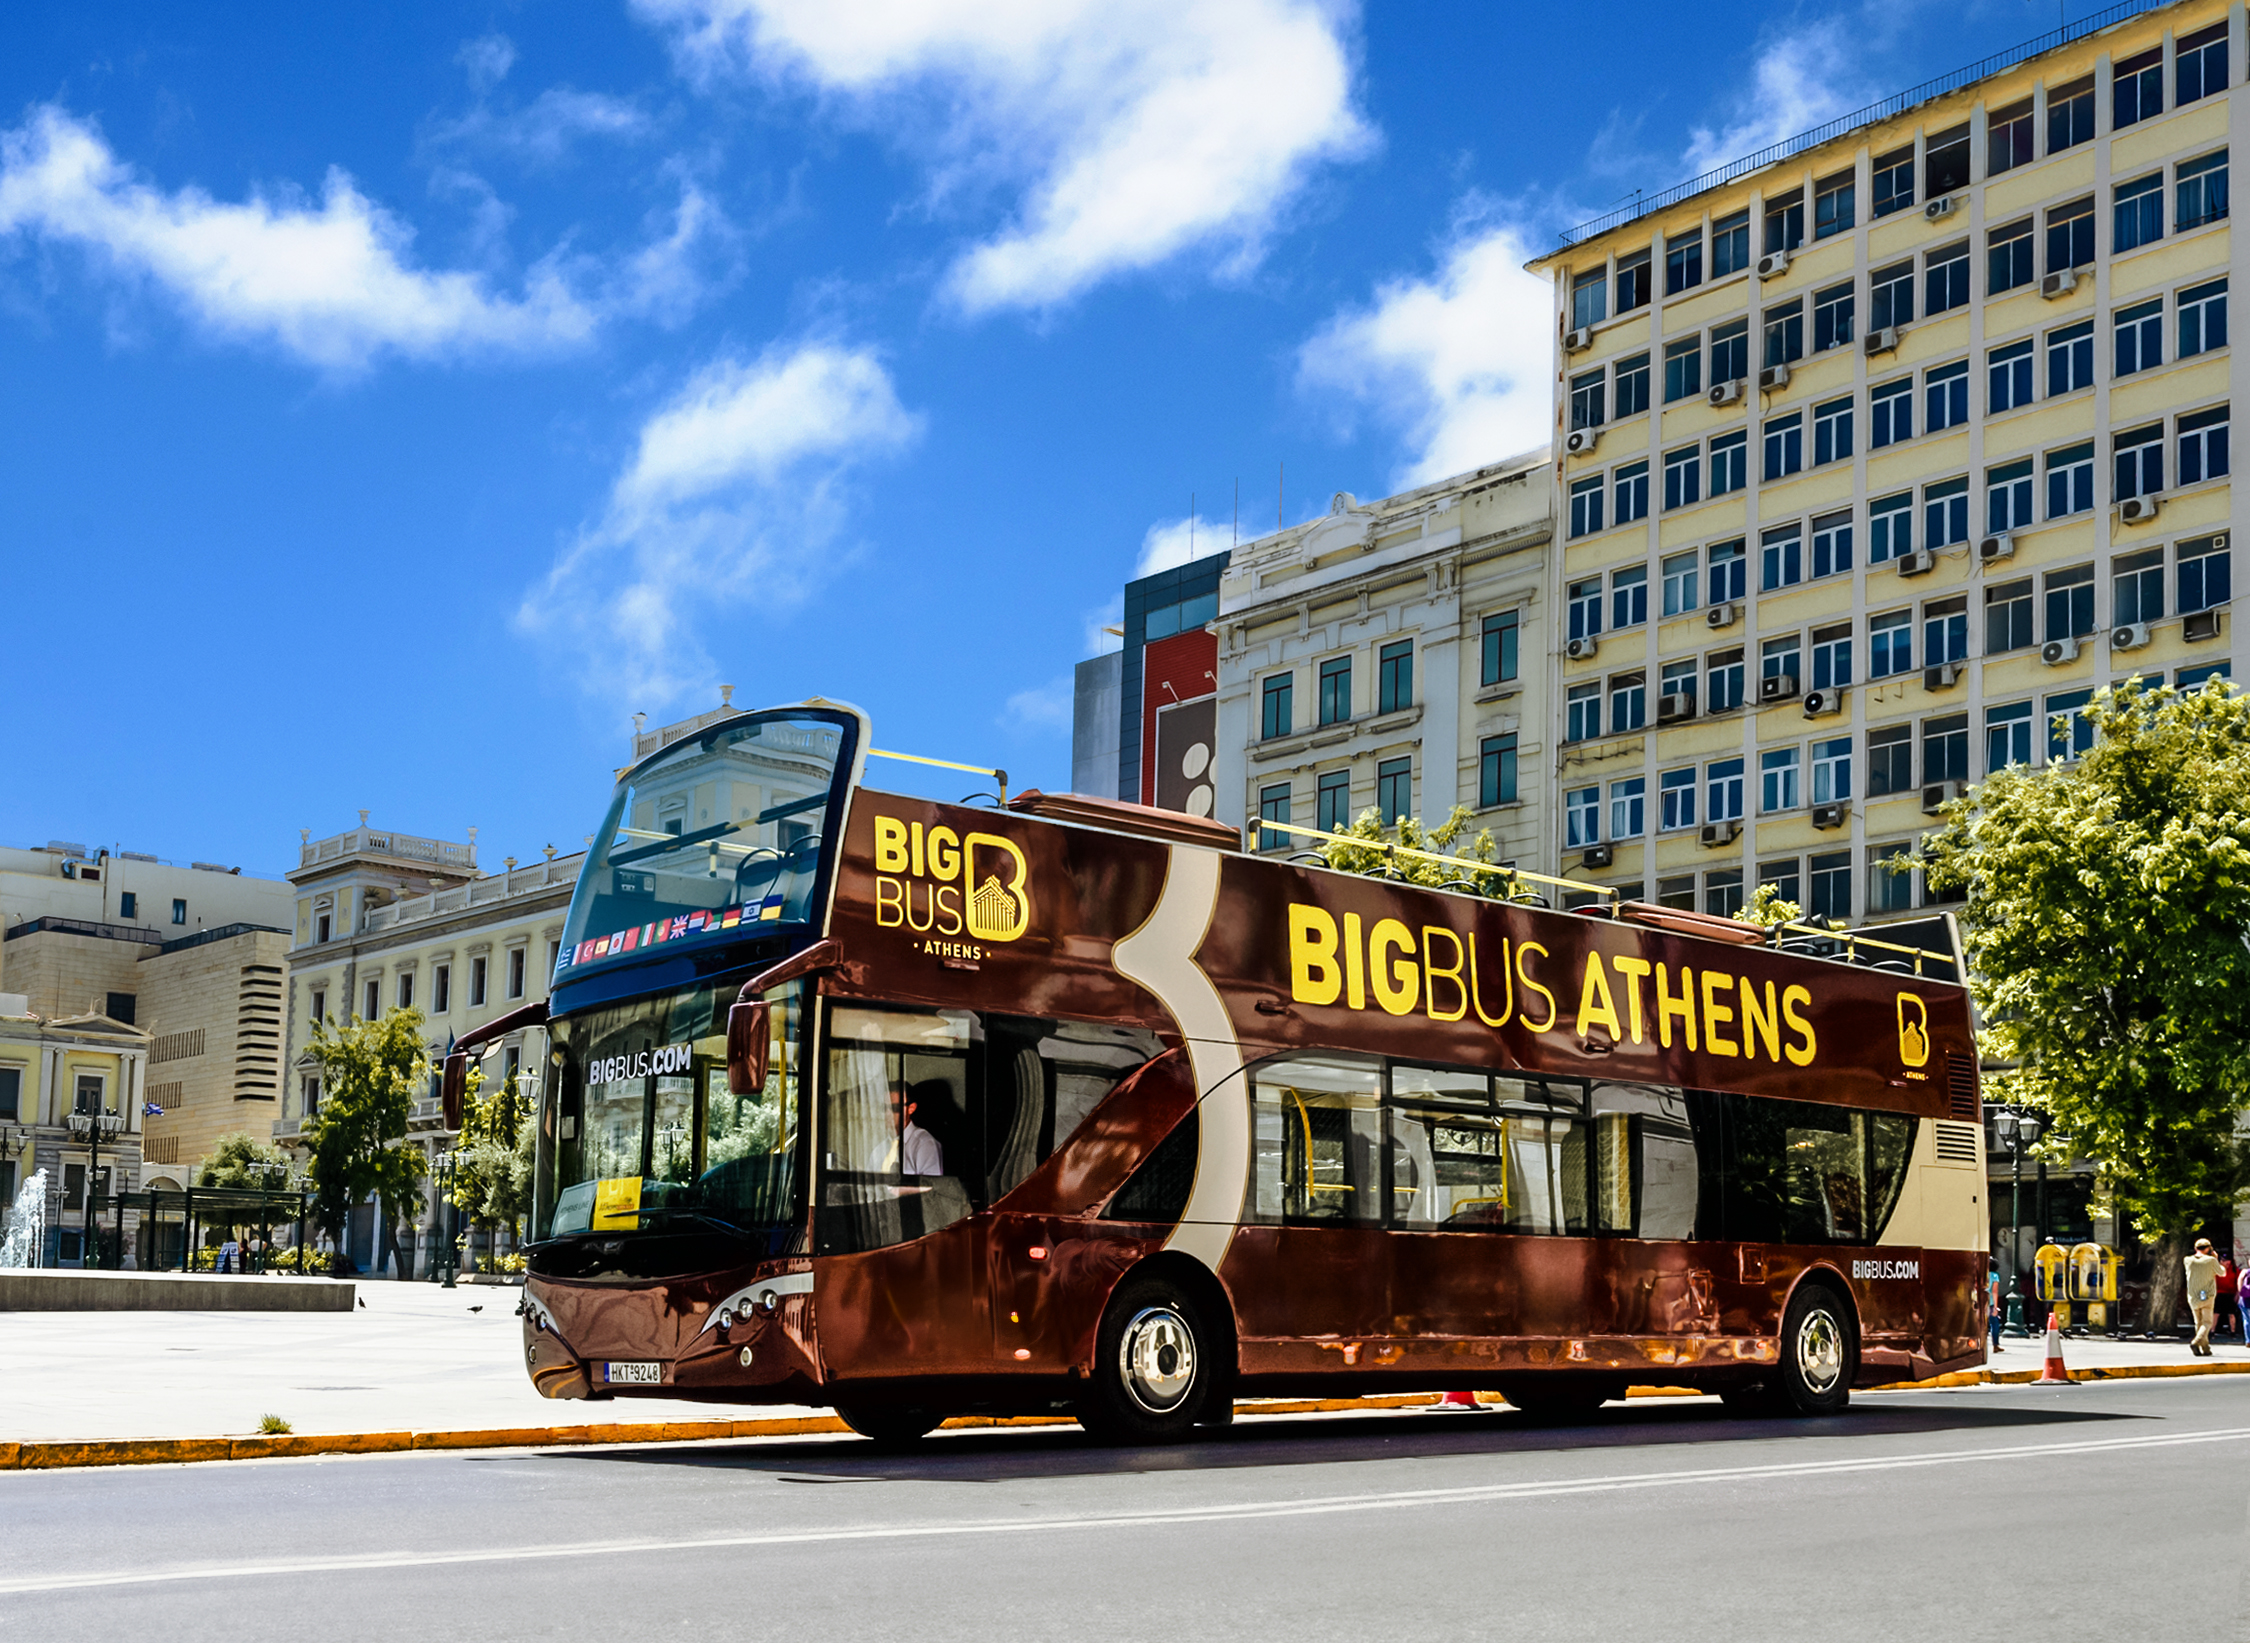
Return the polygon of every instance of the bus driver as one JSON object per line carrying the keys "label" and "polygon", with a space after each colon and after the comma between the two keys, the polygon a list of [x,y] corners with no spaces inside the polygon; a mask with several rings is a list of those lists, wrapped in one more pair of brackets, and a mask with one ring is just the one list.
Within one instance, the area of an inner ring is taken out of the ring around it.
{"label": "bus driver", "polygon": [[902,1175],[915,1176],[939,1176],[945,1174],[941,1144],[934,1135],[913,1121],[918,1106],[906,1081],[898,1080],[890,1085],[890,1100],[894,1124],[901,1126],[894,1156]]}

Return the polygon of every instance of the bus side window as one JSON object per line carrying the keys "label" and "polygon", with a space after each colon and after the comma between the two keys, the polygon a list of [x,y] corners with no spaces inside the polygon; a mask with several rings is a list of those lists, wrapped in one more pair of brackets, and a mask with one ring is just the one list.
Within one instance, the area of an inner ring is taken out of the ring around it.
{"label": "bus side window", "polygon": [[1662,1240],[1688,1239],[1694,1237],[1700,1190],[1696,1142],[1683,1091],[1652,1085],[1596,1084],[1591,1091],[1596,1170],[1592,1225],[1596,1232]]}
{"label": "bus side window", "polygon": [[1258,1176],[1257,1199],[1261,1215],[1296,1222],[1343,1224],[1378,1221],[1382,1218],[1380,1134],[1382,1074],[1379,1062],[1344,1056],[1303,1055],[1266,1062],[1254,1069],[1253,1122]]}
{"label": "bus side window", "polygon": [[1162,1039],[1144,1029],[987,1014],[984,1018],[986,1043],[984,1132],[986,1204],[995,1203],[1023,1181],[1071,1136],[1118,1083],[1163,1052]]}
{"label": "bus side window", "polygon": [[1806,1244],[1870,1245],[1881,1236],[1902,1186],[1915,1123],[1910,1119],[1813,1103],[1774,1101],[1730,1093],[1722,1098],[1726,1116],[1726,1201],[1724,1234],[1728,1239]]}

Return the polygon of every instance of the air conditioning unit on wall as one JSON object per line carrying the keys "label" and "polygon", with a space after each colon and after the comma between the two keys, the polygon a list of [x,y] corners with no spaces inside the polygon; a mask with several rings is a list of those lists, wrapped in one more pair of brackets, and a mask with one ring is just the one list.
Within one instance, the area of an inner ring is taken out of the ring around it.
{"label": "air conditioning unit on wall", "polygon": [[1705,824],[1699,828],[1698,836],[1700,845],[1710,847],[1723,846],[1730,843],[1740,835],[1742,824],[1738,821],[1725,821]]}
{"label": "air conditioning unit on wall", "polygon": [[1812,825],[1817,829],[1827,830],[1842,827],[1847,820],[1850,808],[1849,800],[1813,805],[1810,812]]}
{"label": "air conditioning unit on wall", "polygon": [[2132,623],[2119,626],[2111,630],[2110,641],[2112,650],[2123,651],[2137,650],[2149,644],[2152,636],[2151,626],[2147,623]]}
{"label": "air conditioning unit on wall", "polygon": [[2040,659],[2044,665],[2059,666],[2074,662],[2080,654],[2082,640],[2075,636],[2049,640],[2041,646]]}
{"label": "air conditioning unit on wall", "polygon": [[1809,719],[1838,715],[1843,711],[1847,692],[1842,688],[1829,688],[1810,692],[1805,696],[1803,704],[1804,716]]}
{"label": "air conditioning unit on wall", "polygon": [[1598,429],[1587,428],[1574,431],[1568,434],[1565,443],[1566,451],[1572,455],[1589,455],[1595,450],[1601,434]]}
{"label": "air conditioning unit on wall", "polygon": [[2040,293],[2043,298],[2053,300],[2074,294],[2078,286],[2078,274],[2074,268],[2046,274],[2041,280]]}
{"label": "air conditioning unit on wall", "polygon": [[1741,607],[1731,601],[1710,606],[1706,614],[1707,627],[1716,630],[1732,626],[1739,616]]}
{"label": "air conditioning unit on wall", "polygon": [[1761,280],[1773,279],[1785,273],[1790,265],[1791,254],[1786,248],[1768,253],[1761,257],[1756,266],[1757,277]]}
{"label": "air conditioning unit on wall", "polygon": [[1594,335],[1592,327],[1582,327],[1567,331],[1564,338],[1564,347],[1567,353],[1581,353],[1592,346]]}
{"label": "air conditioning unit on wall", "polygon": [[2156,518],[2160,508],[2160,499],[2155,496],[2138,496],[2125,499],[2119,504],[2119,517],[2121,522],[2127,524],[2137,524],[2149,522]]}
{"label": "air conditioning unit on wall", "polygon": [[1583,865],[1588,868],[1604,868],[1610,866],[1614,859],[1614,850],[1612,845],[1604,843],[1590,846],[1583,851],[1582,860]]}
{"label": "air conditioning unit on wall", "polygon": [[1598,639],[1591,637],[1582,637],[1569,640],[1566,645],[1566,657],[1572,661],[1592,659],[1598,653]]}

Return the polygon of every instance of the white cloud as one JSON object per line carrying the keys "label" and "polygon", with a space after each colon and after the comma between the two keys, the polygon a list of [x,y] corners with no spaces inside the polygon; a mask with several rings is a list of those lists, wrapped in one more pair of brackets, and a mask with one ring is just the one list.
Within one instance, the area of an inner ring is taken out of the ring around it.
{"label": "white cloud", "polygon": [[510,71],[518,55],[515,46],[507,36],[497,32],[466,41],[455,55],[473,88],[482,91],[501,81]]}
{"label": "white cloud", "polygon": [[701,620],[755,596],[765,620],[799,600],[833,563],[849,517],[849,477],[865,461],[895,452],[918,438],[923,419],[902,407],[886,369],[871,352],[818,341],[773,347],[754,360],[722,359],[703,370],[643,425],[634,456],[615,480],[604,515],[584,528],[517,613],[521,628],[599,650],[602,689],[624,688],[639,705],[655,707],[708,675]]}
{"label": "white cloud", "polygon": [[1300,389],[1327,402],[1347,422],[1353,410],[1367,407],[1403,434],[1413,451],[1396,481],[1405,487],[1459,473],[1547,444],[1551,437],[1552,294],[1548,282],[1522,268],[1534,251],[1523,229],[1473,217],[1461,224],[1432,276],[1395,279],[1378,287],[1370,304],[1338,314],[1299,349]]}
{"label": "white cloud", "polygon": [[1799,134],[1872,101],[1872,95],[1854,75],[1851,64],[1865,57],[1849,49],[1854,32],[1832,27],[1781,35],[1761,47],[1749,87],[1739,96],[1732,116],[1720,128],[1693,127],[1683,160],[1687,176],[1696,176]]}
{"label": "white cloud", "polygon": [[1233,545],[1233,531],[1228,522],[1191,517],[1153,523],[1144,534],[1134,578],[1142,577],[1227,550]]}
{"label": "white cloud", "polygon": [[1017,692],[1008,697],[999,720],[1002,727],[1018,731],[1047,733],[1071,730],[1074,720],[1075,686],[1073,677],[1065,676],[1035,687]]}
{"label": "white cloud", "polygon": [[1022,188],[1012,218],[960,257],[949,274],[948,293],[969,312],[1055,306],[1116,273],[1149,268],[1195,249],[1235,273],[1256,263],[1266,237],[1318,165],[1364,153],[1374,135],[1354,105],[1345,0],[883,0],[840,6],[829,0],[634,0],[638,11],[669,30],[689,72],[706,78],[747,70],[781,83],[806,85],[898,135],[931,164],[933,193],[941,197],[987,180]]}
{"label": "white cloud", "polygon": [[342,170],[330,170],[318,205],[293,192],[222,202],[193,187],[162,192],[119,161],[94,128],[51,104],[0,137],[0,244],[13,235],[82,250],[112,274],[162,290],[208,330],[225,337],[269,342],[314,365],[339,370],[361,369],[387,353],[422,359],[480,353],[539,354],[579,347],[614,315],[676,306],[686,246],[711,227],[708,203],[687,189],[671,234],[615,268],[553,254],[528,269],[519,295],[500,292],[481,273],[420,269],[411,263],[412,228],[362,195]]}
{"label": "white cloud", "polygon": [[457,119],[435,124],[430,135],[435,142],[492,150],[548,166],[562,160],[579,139],[634,140],[650,134],[655,122],[633,101],[559,85],[550,88],[521,108],[500,109],[481,102]]}

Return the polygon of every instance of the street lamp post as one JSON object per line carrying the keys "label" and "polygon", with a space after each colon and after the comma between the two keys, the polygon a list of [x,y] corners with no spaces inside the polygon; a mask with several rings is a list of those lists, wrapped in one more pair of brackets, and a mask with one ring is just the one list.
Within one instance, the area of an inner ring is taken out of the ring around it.
{"label": "street lamp post", "polygon": [[438,1189],[438,1204],[434,1220],[438,1243],[437,1262],[432,1271],[434,1281],[442,1270],[442,1288],[456,1288],[458,1253],[449,1224],[448,1208],[451,1204],[450,1192],[455,1160],[454,1149],[444,1149],[437,1154],[435,1160],[435,1177]]}
{"label": "street lamp post", "polygon": [[124,1120],[120,1114],[106,1111],[86,1111],[69,1113],[67,1120],[72,1136],[88,1144],[90,1151],[85,1202],[82,1262],[100,1268],[95,1188],[99,1178],[99,1160],[102,1143],[115,1138],[122,1130]]}
{"label": "street lamp post", "polygon": [[1999,1109],[1993,1118],[1996,1134],[2011,1156],[2012,1178],[2010,1232],[2010,1273],[2004,1333],[2013,1339],[2027,1336],[2021,1281],[2020,1248],[2022,1163],[2024,1153],[2036,1143],[2045,1125],[2036,1113],[2021,1113],[2013,1109]]}

